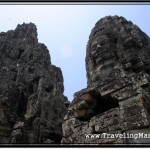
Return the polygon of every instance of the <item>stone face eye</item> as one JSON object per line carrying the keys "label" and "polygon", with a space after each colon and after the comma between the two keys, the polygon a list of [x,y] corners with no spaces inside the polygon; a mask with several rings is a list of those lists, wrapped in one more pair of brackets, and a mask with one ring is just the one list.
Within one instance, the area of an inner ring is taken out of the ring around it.
{"label": "stone face eye", "polygon": [[102,31],[106,28],[101,28],[100,31]]}
{"label": "stone face eye", "polygon": [[94,50],[96,49],[96,44],[94,44],[91,49]]}

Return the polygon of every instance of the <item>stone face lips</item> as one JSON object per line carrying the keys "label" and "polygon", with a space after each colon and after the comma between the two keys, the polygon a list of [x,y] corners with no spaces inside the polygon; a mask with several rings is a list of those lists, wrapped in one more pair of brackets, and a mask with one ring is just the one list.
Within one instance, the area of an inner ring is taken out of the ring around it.
{"label": "stone face lips", "polygon": [[63,82],[63,78],[61,70],[57,67],[51,64],[50,56],[47,48],[44,44],[38,43],[37,34],[37,30],[36,26],[32,23],[26,24],[25,23],[17,26],[15,30],[11,30],[5,33],[3,32],[0,33],[0,143],[34,143],[38,144],[43,143],[60,143],[62,136],[62,129],[61,125],[63,121],[63,118],[66,112],[66,108],[65,103],[67,102],[67,98],[63,95],[64,89]]}
{"label": "stone face lips", "polygon": [[84,144],[82,143],[100,144],[139,143],[150,143],[150,139],[135,138],[131,137],[127,139],[125,138],[90,138],[90,135],[107,133],[108,134],[122,134],[129,135],[129,133],[139,134],[139,132],[146,133],[150,133],[150,95],[149,77],[150,73],[150,40],[148,36],[135,25],[131,21],[127,21],[125,18],[116,16],[106,16],[97,22],[91,32],[87,46],[86,53],[87,88],[75,93],[74,98],[68,109],[68,113],[65,117],[65,121],[63,124],[63,136],[62,143],[73,143]]}

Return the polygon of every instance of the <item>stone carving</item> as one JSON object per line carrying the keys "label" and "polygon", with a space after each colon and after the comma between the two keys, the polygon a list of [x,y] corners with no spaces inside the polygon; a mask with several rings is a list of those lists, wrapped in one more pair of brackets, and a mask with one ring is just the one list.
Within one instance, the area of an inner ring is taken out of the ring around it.
{"label": "stone carving", "polygon": [[4,32],[0,33],[0,143],[5,144],[14,143],[12,144],[21,143],[34,144],[50,143],[50,141],[53,143],[60,143],[62,136],[62,129],[61,125],[63,121],[63,118],[67,110],[66,103],[68,103],[67,98],[63,94],[64,90],[63,83],[63,78],[61,70],[57,67],[51,64],[51,60],[48,49],[44,44],[38,43],[37,34],[37,30],[36,26],[32,23],[26,24],[25,23],[17,26],[15,30],[11,30],[5,33]]}
{"label": "stone carving", "polygon": [[146,133],[150,133],[150,98],[149,100],[150,94],[149,78],[150,72],[150,41],[149,37],[130,21],[127,21],[125,18],[117,16],[106,16],[97,22],[91,32],[87,46],[86,53],[87,88],[75,93],[74,98],[68,109],[68,112],[64,119],[63,128],[63,136],[62,143],[71,143],[81,144],[85,143],[98,144],[109,144],[150,143],[150,140],[146,139],[136,139],[132,138],[128,139],[124,138],[86,138],[90,135],[107,133],[107,134],[114,133],[120,134],[137,133],[141,132]]}

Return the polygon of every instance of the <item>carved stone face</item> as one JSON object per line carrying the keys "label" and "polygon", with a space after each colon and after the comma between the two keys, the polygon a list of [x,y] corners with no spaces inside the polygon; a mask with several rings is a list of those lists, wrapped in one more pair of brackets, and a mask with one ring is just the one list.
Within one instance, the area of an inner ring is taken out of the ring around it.
{"label": "carved stone face", "polygon": [[116,64],[116,58],[114,53],[115,49],[115,46],[112,42],[109,36],[105,35],[103,35],[93,40],[93,42],[91,44],[91,58],[93,61],[94,71],[93,69],[92,81],[95,82],[95,80],[99,80],[105,76],[107,76],[111,73],[113,69],[115,64]]}
{"label": "carved stone face", "polygon": [[126,75],[124,76],[128,76],[131,74],[135,74],[140,72],[144,72],[150,74],[150,54],[149,56],[150,48],[150,41],[148,37],[142,32],[141,33],[140,29],[131,23],[121,18],[114,17],[110,18],[109,17],[99,21],[92,30],[91,34],[90,35],[87,47],[86,64],[88,84],[89,86],[95,84],[93,85],[98,84],[102,82],[104,83],[107,79],[109,80],[112,73],[113,72],[115,72],[115,68],[118,68],[117,72],[122,72]]}
{"label": "carved stone face", "polygon": [[111,50],[111,47],[110,40],[107,36],[103,35],[105,36],[102,36],[93,41],[91,50],[91,54],[94,61],[94,64],[95,68],[99,68],[97,67],[104,68],[106,66],[108,65],[106,64],[112,64],[113,62],[109,60],[113,60],[114,58],[114,56]]}
{"label": "carved stone face", "polygon": [[95,65],[97,66],[101,64],[103,62],[110,58],[109,49],[109,41],[108,37],[104,36],[103,37],[96,39],[97,40],[93,42],[92,45],[92,49],[91,53],[93,57],[93,60],[94,58],[96,64]]}

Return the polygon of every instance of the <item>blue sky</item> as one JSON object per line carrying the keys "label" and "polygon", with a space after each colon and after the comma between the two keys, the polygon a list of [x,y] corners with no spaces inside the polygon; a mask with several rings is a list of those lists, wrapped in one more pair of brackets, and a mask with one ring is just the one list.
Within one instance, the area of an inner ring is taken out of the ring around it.
{"label": "blue sky", "polygon": [[38,31],[38,38],[39,42],[45,44],[49,50],[51,57],[52,64],[53,64],[61,68],[64,78],[64,84],[65,90],[64,94],[67,96],[70,101],[72,101],[74,93],[81,90],[81,89],[86,88],[87,84],[86,75],[85,64],[86,46],[88,39],[90,33],[95,24],[99,19],[108,15],[116,15],[125,17],[127,20],[131,20],[134,24],[138,25],[149,37],[150,35],[150,26],[149,28],[150,18],[149,16],[150,12],[150,5],[104,5],[99,4],[95,5],[0,5],[1,14],[0,17],[0,32],[4,32],[8,30],[16,29],[17,24],[28,23],[32,22],[36,24]]}

